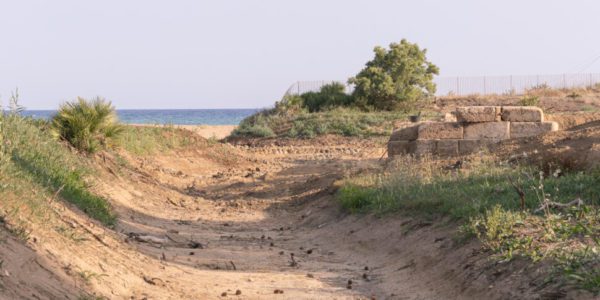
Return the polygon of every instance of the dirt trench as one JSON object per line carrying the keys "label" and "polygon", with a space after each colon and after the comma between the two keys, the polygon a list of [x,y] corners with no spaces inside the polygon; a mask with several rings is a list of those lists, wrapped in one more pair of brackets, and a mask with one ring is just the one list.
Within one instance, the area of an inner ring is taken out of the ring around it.
{"label": "dirt trench", "polygon": [[[426,220],[397,214],[381,217],[370,215],[351,215],[344,211],[334,197],[336,181],[346,176],[366,172],[383,167],[383,142],[350,141],[314,146],[301,143],[245,146],[218,145],[202,149],[190,149],[162,155],[135,157],[123,154],[128,163],[126,167],[117,168],[110,157],[100,159],[95,190],[110,200],[120,218],[114,231],[103,229],[76,212],[63,208],[63,218],[75,223],[72,228],[84,229],[92,236],[84,242],[59,242],[40,236],[36,246],[38,255],[49,262],[43,265],[53,271],[53,278],[85,276],[87,280],[61,280],[69,283],[64,290],[75,288],[75,295],[83,290],[112,299],[483,299],[552,299],[555,295],[566,296],[545,285],[544,278],[536,278],[536,271],[526,270],[529,264],[494,265],[475,240],[464,244],[456,241],[457,225],[443,220]],[[37,293],[39,299],[52,299],[61,294],[59,289],[46,296]]]}

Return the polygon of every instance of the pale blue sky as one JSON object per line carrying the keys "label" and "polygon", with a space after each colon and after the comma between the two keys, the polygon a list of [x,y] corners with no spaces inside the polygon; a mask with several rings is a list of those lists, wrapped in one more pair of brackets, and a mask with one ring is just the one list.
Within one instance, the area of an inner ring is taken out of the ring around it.
{"label": "pale blue sky", "polygon": [[600,53],[600,1],[507,0],[485,1],[449,0],[425,1],[278,0],[162,1],[139,0],[67,1],[0,0],[0,99],[5,103],[12,89],[19,87],[23,104],[29,108],[56,108],[59,103],[79,95],[89,97],[102,94],[120,108],[244,108],[269,106],[281,97],[290,84],[298,80],[344,79],[357,73],[371,56],[374,45],[385,45],[406,38],[428,49],[428,57],[441,68],[441,75],[489,75],[586,72],[600,72],[600,61],[589,65]]}

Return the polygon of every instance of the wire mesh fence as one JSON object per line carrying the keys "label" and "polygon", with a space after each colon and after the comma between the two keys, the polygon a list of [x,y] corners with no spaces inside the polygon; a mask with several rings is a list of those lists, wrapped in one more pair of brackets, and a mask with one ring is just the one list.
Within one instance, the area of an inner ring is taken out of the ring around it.
{"label": "wire mesh fence", "polygon": [[[555,89],[562,89],[592,87],[600,83],[600,74],[596,73],[589,73],[585,74],[557,74],[553,75],[485,76],[463,77],[438,77],[434,79],[437,87],[436,96],[452,95],[461,96],[477,94],[483,95],[498,94],[523,94],[529,89],[539,87],[543,87]],[[321,80],[319,81],[300,81],[293,83],[284,95],[299,95],[308,92],[314,92],[319,91],[322,86],[336,82],[346,85],[346,92],[351,93],[354,87],[342,81],[330,80]]]}

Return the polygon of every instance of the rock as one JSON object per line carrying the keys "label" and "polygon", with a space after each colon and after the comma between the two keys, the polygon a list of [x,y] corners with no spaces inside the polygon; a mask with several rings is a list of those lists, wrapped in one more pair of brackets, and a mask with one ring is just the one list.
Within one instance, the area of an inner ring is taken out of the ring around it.
{"label": "rock", "polygon": [[502,118],[501,116],[502,121],[519,122],[544,122],[544,116],[543,112],[540,108],[536,107],[518,106],[503,106],[502,109]]}
{"label": "rock", "polygon": [[418,125],[414,125],[408,127],[402,128],[394,131],[390,137],[390,141],[407,141],[416,140],[418,137]]}
{"label": "rock", "polygon": [[558,122],[511,122],[510,129],[510,138],[519,138],[535,136],[547,133],[547,132],[558,131],[559,127]]}
{"label": "rock", "polygon": [[435,154],[439,155],[440,156],[453,156],[458,155],[459,151],[458,150],[459,148],[458,143],[459,145],[459,140],[440,140],[436,142],[436,149]]}
{"label": "rock", "polygon": [[418,139],[421,140],[451,139],[463,139],[463,128],[462,124],[451,122],[427,122],[419,125],[418,130]]}
{"label": "rock", "polygon": [[501,140],[510,138],[510,122],[486,122],[484,123],[475,123],[465,124],[464,131],[464,139],[471,139],[473,140],[477,139],[488,140]]}
{"label": "rock", "polygon": [[469,106],[467,107],[461,107],[457,108],[456,113],[456,118],[458,122],[474,123],[481,122],[493,122],[501,120],[501,111],[500,107],[494,106]]}

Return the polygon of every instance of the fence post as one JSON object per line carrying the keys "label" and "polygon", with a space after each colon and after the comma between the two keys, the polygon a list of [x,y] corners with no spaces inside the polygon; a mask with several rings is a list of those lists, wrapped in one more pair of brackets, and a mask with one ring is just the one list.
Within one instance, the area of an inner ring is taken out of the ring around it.
{"label": "fence post", "polygon": [[592,79],[592,73],[589,74],[590,90],[593,86]]}
{"label": "fence post", "polygon": [[486,76],[484,76],[483,79],[483,87],[484,93],[482,94],[486,95],[487,94],[486,83]]}
{"label": "fence post", "polygon": [[460,89],[459,82],[459,78],[457,75],[456,82],[456,94],[459,95],[460,95]]}
{"label": "fence post", "polygon": [[512,93],[514,92],[513,83],[513,77],[514,76],[510,75],[510,92]]}
{"label": "fence post", "polygon": [[563,74],[563,88],[566,89],[567,88],[566,83],[566,74]]}
{"label": "fence post", "polygon": [[300,95],[300,81],[298,81],[297,84],[297,94]]}

